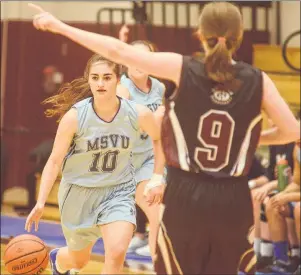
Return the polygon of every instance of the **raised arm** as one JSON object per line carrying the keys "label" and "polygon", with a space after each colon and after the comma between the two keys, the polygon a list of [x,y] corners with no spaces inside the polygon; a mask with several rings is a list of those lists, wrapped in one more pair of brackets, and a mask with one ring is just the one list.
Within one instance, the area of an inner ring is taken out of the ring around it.
{"label": "raised arm", "polygon": [[286,144],[300,139],[300,123],[296,119],[286,103],[280,95],[275,85],[271,79],[263,72],[263,102],[262,106],[263,110],[271,120],[276,124],[276,128],[266,130],[262,132],[260,139],[260,145],[269,145]]}
{"label": "raised arm", "polygon": [[123,42],[118,39],[108,36],[89,32],[72,27],[62,22],[49,13],[44,11],[41,7],[33,4],[28,4],[38,12],[35,16],[33,22],[36,29],[60,34],[89,49],[94,52],[99,54],[111,60],[116,63],[133,67],[135,67],[153,76],[170,80],[176,83],[178,87],[180,78],[182,66],[182,56],[176,53],[150,52],[144,51],[136,48]]}

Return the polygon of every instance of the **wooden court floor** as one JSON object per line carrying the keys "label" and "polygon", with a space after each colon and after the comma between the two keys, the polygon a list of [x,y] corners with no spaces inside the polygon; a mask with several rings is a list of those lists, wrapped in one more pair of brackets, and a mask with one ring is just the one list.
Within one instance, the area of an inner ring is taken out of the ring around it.
{"label": "wooden court floor", "polygon": [[[90,274],[92,275],[101,274],[102,266],[103,266],[103,262],[99,261],[91,260],[87,266],[79,273],[82,274],[86,274],[86,275]],[[4,254],[5,246],[6,245],[1,243],[1,275],[4,274],[10,274],[5,269],[5,268],[2,255]],[[143,270],[138,270],[135,272],[126,268],[124,268],[124,274],[151,274],[150,272],[142,271]],[[51,274],[50,263],[47,268],[42,274]]]}
{"label": "wooden court floor", "polygon": [[[81,270],[80,274],[84,274],[88,275],[89,274],[93,275],[100,274],[104,263],[103,264],[104,257],[102,256],[98,256],[92,255],[92,259],[85,268]],[[7,240],[1,240],[1,275],[4,274],[10,274],[5,269],[3,258],[4,252],[6,246]],[[154,274],[153,272],[142,270],[138,268],[132,268],[130,269],[125,267],[124,270],[124,274]],[[2,206],[1,211],[2,214],[13,216],[17,216],[17,215],[12,209],[14,208],[10,207]],[[51,274],[50,264],[49,263],[47,269],[41,274]],[[54,210],[50,211],[51,212]]]}

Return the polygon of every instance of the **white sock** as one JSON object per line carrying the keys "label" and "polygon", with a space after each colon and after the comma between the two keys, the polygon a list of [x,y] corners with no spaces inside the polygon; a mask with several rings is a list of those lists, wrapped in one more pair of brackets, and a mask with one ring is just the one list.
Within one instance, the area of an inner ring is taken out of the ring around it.
{"label": "white sock", "polygon": [[56,261],[55,264],[57,271],[62,274],[64,274],[69,270],[66,270],[62,269],[58,263],[58,261]]}
{"label": "white sock", "polygon": [[260,253],[262,257],[272,257],[273,255],[273,244],[269,242],[263,241],[262,240],[260,247]]}
{"label": "white sock", "polygon": [[297,248],[292,248],[291,251],[291,256],[294,257],[299,257],[300,259],[300,248],[295,247]]}
{"label": "white sock", "polygon": [[253,248],[256,255],[260,255],[260,253],[261,239],[259,238],[254,238],[254,241]]}

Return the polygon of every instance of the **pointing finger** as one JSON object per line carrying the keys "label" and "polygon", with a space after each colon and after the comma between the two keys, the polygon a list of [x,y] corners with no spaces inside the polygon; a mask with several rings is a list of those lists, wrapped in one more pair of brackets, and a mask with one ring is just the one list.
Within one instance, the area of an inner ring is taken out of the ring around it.
{"label": "pointing finger", "polygon": [[28,6],[34,9],[40,13],[46,12],[41,8],[41,7],[37,5],[32,3],[28,3]]}

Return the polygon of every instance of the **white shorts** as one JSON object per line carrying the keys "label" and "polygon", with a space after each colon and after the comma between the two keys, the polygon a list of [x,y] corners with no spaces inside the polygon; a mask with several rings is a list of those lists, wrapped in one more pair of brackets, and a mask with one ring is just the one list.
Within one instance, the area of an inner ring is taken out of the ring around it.
{"label": "white shorts", "polygon": [[72,250],[82,250],[101,236],[99,225],[107,224],[118,221],[126,221],[136,226],[136,217],[135,198],[136,184],[134,180],[114,186],[100,188],[102,187],[89,188],[63,182],[61,182],[58,194],[59,208],[61,216],[61,222],[63,231],[68,247]]}

